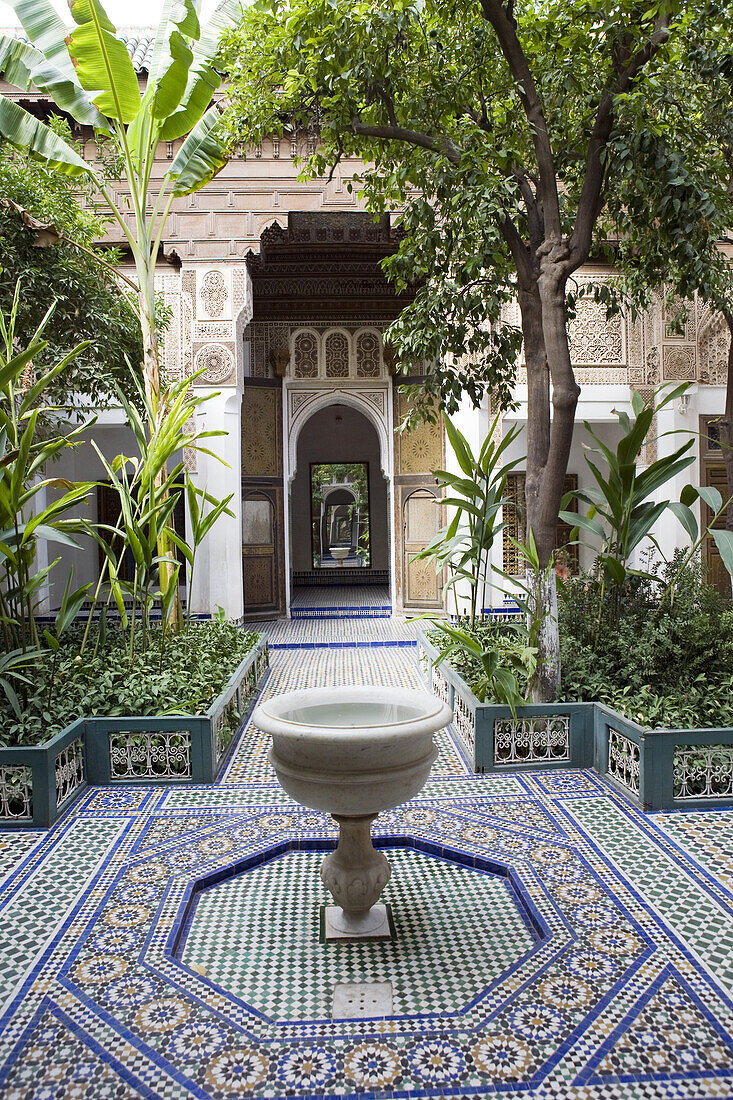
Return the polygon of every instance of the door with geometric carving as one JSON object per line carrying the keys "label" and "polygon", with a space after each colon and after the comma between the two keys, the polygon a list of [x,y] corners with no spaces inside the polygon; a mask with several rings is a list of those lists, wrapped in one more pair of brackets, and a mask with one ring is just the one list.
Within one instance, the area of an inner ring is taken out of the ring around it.
{"label": "door with geometric carving", "polygon": [[243,559],[244,619],[271,618],[284,614],[285,604],[283,530],[283,516],[281,402],[280,381],[246,379],[243,396],[242,419],[242,490],[243,512],[242,547]]}
{"label": "door with geometric carving", "polygon": [[403,548],[404,606],[418,608],[435,608],[441,606],[441,579],[432,561],[414,560],[415,555],[421,552],[437,534],[441,524],[441,506],[437,494],[426,488],[418,488],[407,495],[403,505]]}
{"label": "door with geometric carving", "polygon": [[277,502],[274,498],[274,491],[261,490],[244,494],[242,505],[243,526],[242,537],[244,601],[245,618],[253,619],[279,610],[278,586],[279,564],[277,520]]}

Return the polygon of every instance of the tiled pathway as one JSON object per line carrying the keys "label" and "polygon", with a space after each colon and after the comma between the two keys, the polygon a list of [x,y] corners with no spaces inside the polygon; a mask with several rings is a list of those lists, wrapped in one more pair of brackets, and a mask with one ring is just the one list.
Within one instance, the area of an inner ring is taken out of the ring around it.
{"label": "tiled pathway", "polygon": [[[432,779],[419,799],[378,819],[377,830],[395,868],[385,896],[394,910],[397,942],[333,947],[318,942],[319,905],[326,899],[316,871],[335,833],[327,816],[297,807],[278,789],[267,761],[265,740],[249,724],[221,780],[213,787],[95,789],[86,793],[72,813],[47,834],[0,836],[0,1096],[5,1100],[101,1100],[108,1097],[413,1097],[523,1096],[536,1100],[662,1100],[733,1096],[733,812],[670,814],[643,817],[590,771],[473,778],[447,731]],[[360,683],[419,685],[414,648],[276,649],[265,693],[312,685]],[[392,982],[395,1016],[382,1020],[332,1021],[332,985],[347,980]],[[277,638],[301,640],[300,624],[277,624]],[[374,623],[365,622],[351,640],[373,639]]]}

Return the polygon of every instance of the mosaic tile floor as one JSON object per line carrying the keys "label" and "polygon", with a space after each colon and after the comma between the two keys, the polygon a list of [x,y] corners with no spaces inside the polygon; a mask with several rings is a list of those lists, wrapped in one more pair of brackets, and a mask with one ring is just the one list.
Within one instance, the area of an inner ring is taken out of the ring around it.
{"label": "mosaic tile floor", "polygon": [[301,612],[316,609],[332,613],[336,610],[353,610],[366,608],[375,609],[385,609],[391,606],[389,586],[385,585],[331,585],[317,586],[297,586],[292,590],[291,610]]}
{"label": "mosaic tile floor", "polygon": [[[450,732],[440,734],[440,756],[430,782],[417,800],[377,818],[375,834],[394,866],[385,896],[392,906],[397,934],[395,942],[341,946],[318,942],[319,907],[327,900],[316,871],[323,851],[335,842],[330,818],[294,805],[277,786],[266,758],[266,742],[249,723],[217,786],[93,789],[48,834],[3,834],[0,838],[0,1092],[3,1100],[103,1100],[109,1098],[382,1097],[526,1097],[532,1100],[661,1100],[733,1097],[733,812],[641,815],[591,772],[559,771],[537,775],[471,776]],[[412,647],[327,648],[275,650],[265,694],[311,685],[373,682],[415,687],[420,681]],[[332,1020],[333,985],[346,981],[392,982],[394,1015],[383,1019]],[[369,641],[373,623],[362,622],[347,637]],[[301,638],[298,623],[277,636]]]}
{"label": "mosaic tile floor", "polygon": [[305,619],[280,619],[267,622],[247,622],[247,629],[265,633],[271,646],[275,648],[301,649],[332,648],[363,648],[387,646],[394,648],[414,647],[416,643],[414,630],[406,619],[395,616],[383,617],[336,617]]}

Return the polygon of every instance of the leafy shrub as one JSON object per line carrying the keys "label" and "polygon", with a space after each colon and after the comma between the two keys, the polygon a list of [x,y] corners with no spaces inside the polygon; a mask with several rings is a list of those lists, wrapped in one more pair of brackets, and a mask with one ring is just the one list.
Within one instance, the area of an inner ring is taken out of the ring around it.
{"label": "leafy shrub", "polygon": [[[41,744],[79,717],[130,715],[203,714],[222,691],[233,672],[258,641],[259,635],[246,632],[222,620],[189,623],[178,633],[163,632],[158,625],[151,627],[148,648],[136,652],[134,663],[130,668],[126,646],[127,634],[120,630],[108,630],[102,638],[94,637],[84,657],[78,657],[80,637],[78,630],[66,635],[52,672],[53,653],[45,651],[33,672],[33,682],[22,717],[18,719],[6,701],[0,698],[0,746]],[[54,691],[50,691],[52,673],[55,680]]]}
{"label": "leafy shrub", "polygon": [[[472,622],[468,616],[457,621],[456,628],[463,635],[477,643],[486,655],[495,651],[498,658],[498,668],[515,677],[519,696],[512,701],[516,704],[526,697],[528,688],[528,676],[534,666],[529,657],[535,652],[528,650],[525,638],[516,629],[517,624],[478,617]],[[512,703],[505,693],[496,694],[496,688],[501,686],[501,681],[496,682],[496,675],[487,678],[485,664],[466,647],[453,644],[454,640],[446,630],[438,627],[428,632],[428,637],[448,663],[469,685],[482,702]]]}
{"label": "leafy shrub", "polygon": [[660,571],[658,580],[630,578],[621,592],[619,617],[602,607],[598,622],[598,579],[590,574],[562,582],[559,601],[562,677],[560,700],[599,700],[628,717],[651,728],[733,726],[733,609],[705,580],[702,565],[692,563],[684,569],[676,585],[673,600],[659,601],[667,582],[678,570],[675,558]]}
{"label": "leafy shrub", "polygon": [[[629,577],[619,596],[607,597],[607,606],[601,605],[600,629],[598,618],[600,577],[588,574],[560,582],[558,605],[563,680],[557,701],[600,701],[648,728],[733,727],[733,607],[706,581],[703,566],[690,563],[681,573],[672,598],[660,599],[669,581],[679,571],[680,555],[676,555],[658,574],[656,580]],[[487,649],[495,647],[506,654],[506,666],[515,670],[523,645],[508,624],[479,618],[473,627],[464,619],[457,626]],[[450,653],[449,664],[473,688],[481,682],[482,664],[463,649]],[[437,629],[428,633],[432,642],[443,652],[449,647],[445,635]],[[520,670],[518,677],[521,690],[527,685]],[[486,702],[498,702],[488,693]]]}

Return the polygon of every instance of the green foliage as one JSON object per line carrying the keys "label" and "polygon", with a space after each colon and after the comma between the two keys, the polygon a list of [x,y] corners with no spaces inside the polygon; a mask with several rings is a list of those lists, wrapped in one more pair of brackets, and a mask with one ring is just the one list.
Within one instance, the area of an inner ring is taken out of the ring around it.
{"label": "green foliage", "polygon": [[620,616],[607,594],[603,608],[601,631],[596,630],[599,577],[586,575],[563,582],[560,587],[559,613],[562,661],[561,700],[599,700],[646,726],[663,728],[719,726],[733,726],[733,609],[704,579],[700,564],[688,564],[678,578],[675,602],[659,604],[661,591],[679,571],[681,553],[659,571],[658,580],[630,576],[622,590]]}
{"label": "green foliage", "polygon": [[586,454],[586,462],[598,487],[578,490],[573,495],[590,507],[586,515],[560,510],[560,519],[596,537],[602,544],[596,559],[604,581],[600,591],[602,600],[607,587],[616,601],[630,576],[639,575],[639,570],[630,568],[629,559],[645,538],[657,545],[651,533],[654,525],[666,509],[673,506],[684,525],[696,522],[687,504],[649,500],[652,495],[694,462],[694,456],[688,453],[695,442],[691,437],[676,450],[643,468],[639,468],[639,459],[643,445],[658,411],[678,397],[686,388],[684,384],[666,392],[660,387],[646,403],[636,391],[632,391],[633,420],[626,412],[616,412],[620,430],[620,438],[614,450],[604,444],[585,421],[585,429],[597,445]]}
{"label": "green foliage", "polygon": [[[60,377],[53,380],[46,393],[47,405],[67,407],[81,399],[100,409],[115,401],[117,385],[132,399],[135,392],[129,367],[142,361],[142,344],[136,306],[100,263],[73,243],[94,251],[94,242],[104,234],[104,221],[97,211],[90,186],[79,180],[73,181],[4,143],[0,145],[0,195],[50,230],[26,225],[21,212],[0,200],[1,267],[0,272],[0,312],[9,315],[17,281],[22,278],[23,291],[18,302],[16,337],[27,344],[51,305],[55,303],[53,323],[46,330],[47,347],[33,362],[38,371],[54,363],[82,341],[89,341]],[[54,119],[48,124],[71,142],[67,123]],[[107,249],[102,259],[113,264],[118,257]]]}
{"label": "green foliage", "polygon": [[[155,411],[160,398],[159,332],[154,279],[157,256],[173,199],[204,187],[227,163],[227,137],[218,106],[211,101],[222,80],[213,65],[219,34],[240,12],[236,0],[219,0],[202,32],[198,17],[198,0],[164,0],[143,96],[131,60],[99,0],[72,0],[71,11],[76,26],[69,34],[48,0],[10,0],[31,44],[26,45],[11,37],[0,37],[0,74],[21,89],[33,84],[80,124],[90,125],[110,142],[104,163],[115,161],[130,193],[120,209],[101,172],[80,156],[69,141],[25,111],[18,103],[0,95],[0,137],[53,171],[84,181],[100,192],[134,259],[143,350],[142,365],[147,403]],[[154,171],[158,143],[187,135],[161,180]],[[177,581],[172,569],[166,574],[164,598],[175,621],[181,620]],[[170,523],[162,523],[157,553],[161,561],[168,556]],[[125,216],[130,207],[134,218],[131,226]]]}
{"label": "green foliage", "polygon": [[[140,393],[140,398],[145,408],[146,422],[123,394],[119,395],[138,448],[139,458],[119,454],[111,461],[106,459],[93,440],[91,442],[108,477],[110,487],[117,497],[119,512],[116,523],[110,527],[95,525],[87,528],[103,549],[104,559],[89,622],[104,582],[108,583],[107,605],[114,598],[124,628],[129,628],[129,661],[134,659],[137,610],[141,610],[142,645],[147,647],[151,611],[159,603],[166,621],[172,611],[177,589],[179,564],[173,555],[177,546],[193,570],[197,547],[216,521],[227,509],[229,499],[218,501],[209,494],[198,492],[187,477],[182,484],[183,462],[168,466],[174,455],[187,447],[215,456],[200,444],[203,440],[224,435],[224,431],[186,431],[188,423],[196,420],[196,412],[211,395],[203,397],[193,389],[193,377],[171,386],[155,404]],[[181,533],[172,530],[172,515],[184,487],[190,507],[193,527],[191,545]],[[132,555],[133,573],[131,582],[125,579],[123,572],[125,549]],[[128,617],[125,605],[126,595],[132,600],[132,614]],[[211,508],[208,514],[202,514],[199,497]]]}
{"label": "green foliage", "polygon": [[434,629],[429,632],[429,638],[440,650],[439,664],[446,659],[468,684],[481,702],[493,702],[510,706],[512,713],[525,702],[535,668],[537,649],[526,645],[526,632],[521,623],[496,623],[483,617],[472,620],[459,620],[456,628],[440,620],[433,620]]}
{"label": "green foliage", "polygon": [[[17,283],[10,313],[6,319],[0,312],[0,628],[5,651],[9,658],[13,651],[31,652],[39,648],[39,639],[35,621],[35,611],[39,591],[58,559],[39,571],[36,566],[38,539],[57,544],[75,545],[73,534],[81,525],[67,516],[71,508],[85,501],[91,485],[86,483],[74,484],[48,475],[52,460],[66,450],[75,447],[93,419],[65,432],[42,436],[37,429],[48,389],[86,345],[80,344],[33,381],[31,372],[34,359],[47,349],[43,334],[52,319],[53,306],[46,314],[28,344],[21,348],[16,338],[16,325],[22,287]],[[51,496],[43,509],[38,502],[41,493]],[[6,677],[20,664],[5,663]],[[2,684],[7,695],[6,679]]]}
{"label": "green foliage", "polygon": [[484,604],[490,586],[489,578],[491,550],[496,539],[506,525],[500,518],[508,475],[523,459],[501,463],[506,451],[522,430],[513,425],[497,442],[495,437],[499,430],[500,416],[494,417],[477,458],[473,453],[469,443],[445,414],[443,418],[446,433],[461,473],[457,475],[444,470],[432,471],[439,487],[450,494],[441,503],[454,509],[452,518],[414,559],[434,562],[437,571],[446,570],[447,578],[443,587],[443,597],[452,589],[458,609],[457,585],[464,581],[470,592],[469,624],[475,623],[478,608]]}
{"label": "green foliage", "polygon": [[[368,165],[355,184],[375,213],[398,208],[405,235],[396,254],[384,264],[397,289],[418,288],[415,296],[388,334],[405,367],[422,358],[433,365],[420,398],[430,409],[440,402],[451,413],[465,396],[477,403],[488,383],[503,406],[509,404],[522,336],[503,308],[517,296],[516,264],[546,243],[551,204],[558,203],[559,233],[575,248],[583,235],[591,252],[606,246],[608,223],[620,211],[641,171],[621,150],[659,128],[643,107],[647,81],[657,102],[657,71],[668,62],[690,16],[682,3],[641,5],[625,0],[591,8],[582,0],[509,4],[495,3],[394,0],[376,5],[356,5],[347,0],[274,0],[245,9],[238,28],[224,36],[221,61],[232,77],[233,133],[249,145],[270,133],[317,127],[321,142],[304,171],[321,175],[348,156],[361,156]],[[680,263],[684,233],[697,215],[696,194],[683,191],[670,171],[646,212],[634,245],[654,247],[657,211],[678,229]],[[602,183],[589,232],[575,220],[596,180]],[[522,79],[508,59],[515,45],[524,65]],[[622,69],[633,58],[635,80],[627,83]],[[636,253],[619,250],[623,262],[634,268]],[[610,151],[595,165],[599,139]],[[548,134],[547,158],[537,131]],[[649,291],[635,286],[639,298]]]}
{"label": "green foliage", "polygon": [[[65,635],[58,654],[46,650],[34,673],[33,684],[20,718],[6,701],[0,700],[0,745],[41,744],[79,717],[129,715],[203,714],[224,688],[228,679],[258,640],[258,634],[247,633],[229,623],[214,619],[210,622],[190,623],[172,637],[160,625],[151,627],[148,648],[137,651],[131,668],[127,659],[127,634],[116,629],[107,629],[100,640],[95,626],[92,636],[94,647],[82,657],[79,653],[81,638],[79,630],[72,630]],[[50,685],[55,677],[52,706],[48,704]]]}
{"label": "green foliage", "polygon": [[355,501],[359,506],[368,504],[368,494],[367,467],[365,463],[329,463],[313,465],[311,469],[311,494],[313,502],[322,502],[324,498],[323,489],[332,482],[341,482],[348,483],[355,496]]}

